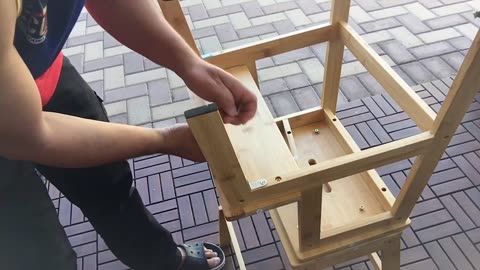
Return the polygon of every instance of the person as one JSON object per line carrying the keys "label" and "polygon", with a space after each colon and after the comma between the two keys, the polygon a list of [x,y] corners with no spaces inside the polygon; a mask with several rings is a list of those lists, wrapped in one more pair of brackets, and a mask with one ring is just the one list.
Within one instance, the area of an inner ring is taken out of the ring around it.
{"label": "person", "polygon": [[[186,269],[215,269],[221,267],[223,258],[210,247],[201,244],[177,245],[168,231],[160,225],[146,209],[138,193],[132,186],[132,174],[126,159],[154,153],[172,154],[196,161],[204,159],[191,131],[186,124],[162,129],[153,129],[109,123],[101,101],[64,56],[61,51],[84,5],[95,20],[110,34],[128,47],[179,75],[190,89],[203,99],[217,103],[225,123],[236,125],[246,123],[256,112],[256,96],[231,75],[221,69],[209,64],[196,55],[165,20],[157,3],[151,0],[1,0],[0,4],[0,150],[0,268],[12,270],[21,269],[76,269],[76,257],[56,216],[56,212],[36,171],[51,181],[69,200],[80,208],[114,254],[126,265],[137,270]],[[191,256],[192,250],[197,250],[197,256]]]}

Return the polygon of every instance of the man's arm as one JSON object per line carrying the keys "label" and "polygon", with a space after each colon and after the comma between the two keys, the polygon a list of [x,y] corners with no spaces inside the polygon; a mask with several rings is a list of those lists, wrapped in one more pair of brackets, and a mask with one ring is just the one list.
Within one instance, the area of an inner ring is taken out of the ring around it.
{"label": "man's arm", "polygon": [[256,96],[252,93],[230,74],[202,60],[173,29],[162,15],[159,5],[153,0],[87,0],[86,5],[89,12],[102,27],[122,43],[155,62],[174,71],[183,78],[189,88],[202,98],[217,103],[222,111],[226,114],[225,122],[236,124],[242,124],[251,119],[256,111]]}
{"label": "man's arm", "polygon": [[[0,5],[0,67],[0,155],[8,158],[20,160],[28,160],[47,165],[66,167],[85,167],[108,163],[113,161],[157,152],[186,154],[181,152],[181,147],[177,148],[178,141],[190,135],[183,129],[155,130],[137,127],[95,121],[49,112],[42,112],[41,102],[35,82],[15,48],[13,42],[17,8],[15,0],[1,0]],[[197,150],[190,145],[192,153]]]}

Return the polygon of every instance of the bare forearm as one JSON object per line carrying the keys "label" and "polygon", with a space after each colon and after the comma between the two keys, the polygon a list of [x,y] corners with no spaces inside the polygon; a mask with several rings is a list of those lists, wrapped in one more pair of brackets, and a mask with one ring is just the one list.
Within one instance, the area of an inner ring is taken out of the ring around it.
{"label": "bare forearm", "polygon": [[163,130],[156,130],[132,126],[101,122],[90,120],[54,113],[45,112],[43,115],[45,126],[44,124],[42,144],[38,146],[38,149],[30,149],[28,154],[32,156],[29,159],[43,164],[61,167],[85,167],[94,166],[128,158],[149,154],[168,151]]}
{"label": "bare forearm", "polygon": [[154,0],[103,0],[101,1],[89,0],[86,5],[90,13],[100,25],[122,43],[153,61],[175,71],[180,75],[194,62],[200,59],[196,54],[173,29],[164,18],[158,5]]}

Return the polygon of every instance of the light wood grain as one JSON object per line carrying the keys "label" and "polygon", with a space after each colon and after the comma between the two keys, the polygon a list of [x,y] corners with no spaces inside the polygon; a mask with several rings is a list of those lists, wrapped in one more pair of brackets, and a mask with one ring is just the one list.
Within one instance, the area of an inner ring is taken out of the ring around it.
{"label": "light wood grain", "polygon": [[340,21],[340,36],[342,40],[348,48],[370,73],[383,87],[409,116],[423,131],[431,130],[436,114],[408,85],[366,42],[358,35],[352,27]]}

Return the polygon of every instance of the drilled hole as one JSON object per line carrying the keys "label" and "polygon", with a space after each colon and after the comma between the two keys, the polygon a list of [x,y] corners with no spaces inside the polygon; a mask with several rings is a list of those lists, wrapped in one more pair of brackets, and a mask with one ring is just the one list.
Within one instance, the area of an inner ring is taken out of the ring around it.
{"label": "drilled hole", "polygon": [[337,121],[337,119],[335,118],[331,119],[334,121]]}
{"label": "drilled hole", "polygon": [[316,160],[314,159],[309,159],[308,162],[310,166],[317,164]]}
{"label": "drilled hole", "polygon": [[240,203],[243,203],[245,201],[242,199],[238,201],[242,202]]}
{"label": "drilled hole", "polygon": [[277,181],[281,181],[283,179],[279,176],[278,176],[274,179]]}
{"label": "drilled hole", "polygon": [[387,190],[384,186],[381,190],[384,192],[388,191]]}
{"label": "drilled hole", "polygon": [[292,132],[291,131],[287,131],[287,134],[292,134]]}

